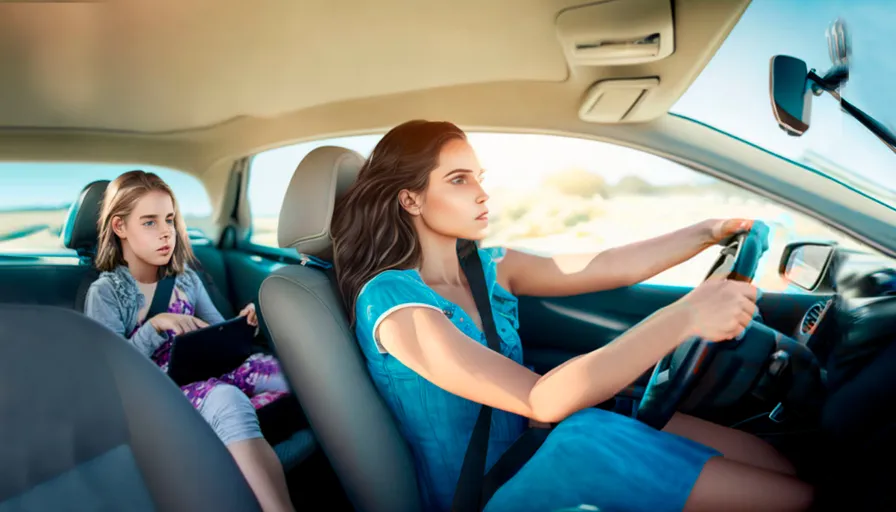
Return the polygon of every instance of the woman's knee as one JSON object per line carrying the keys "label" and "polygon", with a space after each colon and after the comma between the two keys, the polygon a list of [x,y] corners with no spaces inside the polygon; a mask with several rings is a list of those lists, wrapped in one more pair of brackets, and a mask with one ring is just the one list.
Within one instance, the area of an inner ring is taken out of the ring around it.
{"label": "woman's knee", "polygon": [[198,410],[225,445],[248,439],[263,437],[260,428],[256,412],[248,396],[235,386],[228,384],[219,384],[214,387],[205,398]]}
{"label": "woman's knee", "polygon": [[664,429],[665,431],[684,437],[713,448],[731,460],[790,475],[795,475],[796,471],[792,463],[785,457],[769,442],[747,432],[715,424],[692,416],[676,413]]}

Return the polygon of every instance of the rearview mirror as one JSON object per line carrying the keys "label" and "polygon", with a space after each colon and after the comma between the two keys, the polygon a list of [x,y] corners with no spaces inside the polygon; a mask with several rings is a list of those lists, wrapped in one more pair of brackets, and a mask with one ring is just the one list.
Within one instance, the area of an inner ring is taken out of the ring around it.
{"label": "rearview mirror", "polygon": [[787,245],[782,256],[779,272],[783,278],[797,286],[809,291],[813,290],[818,286],[828,269],[834,250],[833,244],[799,242]]}
{"label": "rearview mirror", "polygon": [[791,135],[800,136],[809,128],[811,105],[813,93],[807,83],[808,70],[805,61],[786,55],[776,55],[771,58],[770,83],[770,88],[772,108],[779,126]]}

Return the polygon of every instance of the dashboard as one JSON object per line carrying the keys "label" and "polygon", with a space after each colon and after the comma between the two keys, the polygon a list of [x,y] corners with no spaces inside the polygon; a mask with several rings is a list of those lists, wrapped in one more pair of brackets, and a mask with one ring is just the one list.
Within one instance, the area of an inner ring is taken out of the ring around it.
{"label": "dashboard", "polygon": [[808,346],[833,378],[837,380],[853,375],[871,360],[878,351],[896,338],[896,262],[883,257],[835,247],[829,265],[824,266],[823,272],[818,281],[817,289],[831,292],[829,296],[812,305],[804,314],[793,335],[794,339]]}

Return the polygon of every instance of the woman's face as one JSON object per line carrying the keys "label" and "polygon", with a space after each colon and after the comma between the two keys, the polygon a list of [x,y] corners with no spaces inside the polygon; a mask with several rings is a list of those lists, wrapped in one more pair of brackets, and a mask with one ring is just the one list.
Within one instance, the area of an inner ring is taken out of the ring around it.
{"label": "woman's face", "polygon": [[488,225],[488,209],[486,203],[489,197],[482,187],[483,171],[471,146],[464,140],[452,140],[443,146],[439,159],[439,164],[430,174],[427,189],[421,194],[403,193],[401,197],[402,204],[408,212],[415,216],[424,228],[446,237],[479,240],[484,238]]}
{"label": "woman's face", "polygon": [[117,217],[113,220],[113,229],[122,241],[123,250],[127,259],[129,252],[147,264],[159,266],[163,266],[168,264],[174,252],[176,241],[174,205],[171,196],[161,191],[152,191],[140,198],[137,202],[132,212],[124,219]]}

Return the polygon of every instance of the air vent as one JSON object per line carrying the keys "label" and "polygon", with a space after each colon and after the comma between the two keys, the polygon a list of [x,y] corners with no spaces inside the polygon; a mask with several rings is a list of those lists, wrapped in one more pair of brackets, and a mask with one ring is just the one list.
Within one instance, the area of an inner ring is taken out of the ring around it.
{"label": "air vent", "polygon": [[813,333],[828,305],[828,302],[818,302],[810,307],[804,316],[800,328],[802,334],[811,334]]}

